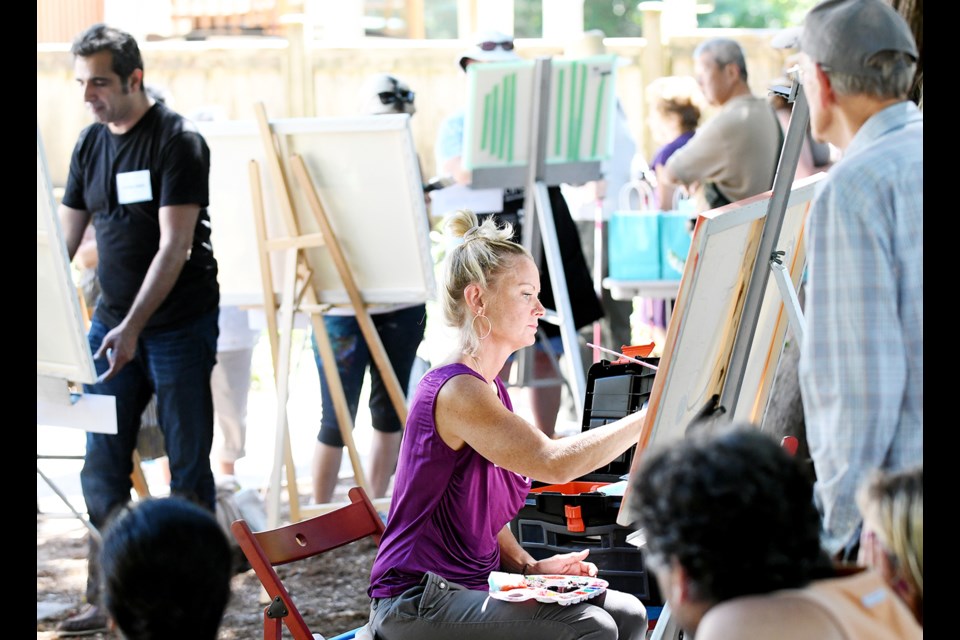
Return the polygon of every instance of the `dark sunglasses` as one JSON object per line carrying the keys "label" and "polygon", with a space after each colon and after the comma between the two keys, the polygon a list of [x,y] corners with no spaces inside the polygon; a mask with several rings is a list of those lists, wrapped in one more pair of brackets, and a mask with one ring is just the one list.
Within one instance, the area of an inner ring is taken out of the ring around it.
{"label": "dark sunglasses", "polygon": [[414,92],[410,90],[403,90],[399,89],[393,92],[382,92],[378,94],[381,104],[388,105],[400,102],[413,103],[415,96]]}
{"label": "dark sunglasses", "polygon": [[514,41],[509,41],[499,42],[487,41],[479,43],[479,48],[484,51],[492,51],[499,47],[506,51],[510,51],[514,49]]}

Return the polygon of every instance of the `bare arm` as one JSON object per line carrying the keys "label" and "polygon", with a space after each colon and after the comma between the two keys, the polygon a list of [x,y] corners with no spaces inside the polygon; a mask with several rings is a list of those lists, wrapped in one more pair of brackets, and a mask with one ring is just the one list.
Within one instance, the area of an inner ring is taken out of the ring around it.
{"label": "bare arm", "polygon": [[507,524],[498,534],[498,541],[500,552],[501,569],[508,572],[532,575],[542,574],[581,575],[595,577],[598,573],[598,569],[594,563],[583,561],[589,553],[589,549],[563,554],[558,554],[538,561],[533,558],[518,542]]}
{"label": "bare arm", "polygon": [[193,243],[194,231],[199,215],[200,205],[178,205],[161,207],[159,212],[160,232],[159,246],[131,308],[122,322],[105,336],[94,358],[101,358],[110,348],[112,355],[109,359],[110,367],[101,378],[105,380],[113,376],[134,357],[138,338],[149,319],[173,288],[188,257],[188,253]]}
{"label": "bare arm", "polygon": [[500,550],[500,557],[501,569],[508,572],[517,573],[523,572],[524,566],[528,567],[527,573],[532,573],[528,568],[537,562],[519,543],[507,524],[498,534],[498,543]]}
{"label": "bare arm", "polygon": [[673,201],[675,192],[681,185],[674,181],[672,174],[667,170],[665,166],[661,165],[655,169],[656,179],[656,201],[660,204],[660,209],[665,211],[673,209]]}
{"label": "bare arm", "polygon": [[69,259],[73,259],[84,237],[85,232],[91,220],[91,214],[87,211],[74,209],[61,204],[58,209],[58,214],[66,246]]}
{"label": "bare arm", "polygon": [[595,428],[574,436],[553,440],[531,424],[504,407],[489,386],[473,376],[462,375],[452,378],[438,393],[435,414],[438,435],[452,448],[458,450],[466,444],[498,466],[544,482],[563,483],[586,474],[611,461],[638,442],[646,412],[639,412],[610,424]]}
{"label": "bare arm", "polygon": [[88,225],[84,233],[80,244],[74,256],[74,260],[82,269],[96,269],[98,262],[98,256],[95,229],[92,225]]}

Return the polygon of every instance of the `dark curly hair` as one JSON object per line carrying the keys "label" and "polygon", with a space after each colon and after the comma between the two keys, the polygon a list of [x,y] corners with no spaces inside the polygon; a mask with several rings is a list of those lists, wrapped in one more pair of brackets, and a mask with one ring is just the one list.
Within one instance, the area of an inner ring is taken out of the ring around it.
{"label": "dark curly hair", "polygon": [[651,562],[677,560],[689,576],[696,598],[710,602],[719,602],[745,595],[765,593],[780,589],[804,587],[812,579],[830,574],[830,563],[819,542],[820,518],[813,502],[812,487],[798,461],[787,454],[773,439],[754,428],[740,425],[712,434],[697,432],[644,458],[632,481],[630,504],[638,526],[643,529]]}

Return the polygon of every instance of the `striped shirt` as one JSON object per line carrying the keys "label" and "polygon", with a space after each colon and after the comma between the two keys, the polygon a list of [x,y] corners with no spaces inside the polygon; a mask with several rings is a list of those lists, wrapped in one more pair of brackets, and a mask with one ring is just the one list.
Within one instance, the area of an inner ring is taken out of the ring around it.
{"label": "striped shirt", "polygon": [[799,370],[808,441],[817,477],[815,495],[823,520],[822,542],[829,553],[835,553],[851,540],[861,517],[855,503],[855,490],[873,468],[897,471],[923,462],[923,117],[912,102],[899,102],[875,114],[859,129],[841,160],[820,184],[807,223],[809,270],[805,307],[807,327],[801,350]]}

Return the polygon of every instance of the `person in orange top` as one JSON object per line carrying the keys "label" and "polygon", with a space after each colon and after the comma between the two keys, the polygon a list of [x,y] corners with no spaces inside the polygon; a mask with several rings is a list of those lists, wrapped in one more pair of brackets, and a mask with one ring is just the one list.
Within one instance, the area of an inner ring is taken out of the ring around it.
{"label": "person in orange top", "polygon": [[890,589],[880,572],[852,567],[834,567],[820,543],[820,517],[813,501],[813,488],[799,460],[786,452],[772,437],[747,424],[708,432],[700,426],[686,437],[657,451],[647,452],[631,478],[625,516],[645,533],[646,564],[656,575],[660,591],[669,606],[671,619],[697,640],[721,640],[745,638],[774,638],[786,640],[870,638],[874,640],[922,639],[922,629],[901,599]]}

